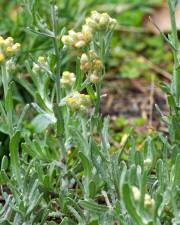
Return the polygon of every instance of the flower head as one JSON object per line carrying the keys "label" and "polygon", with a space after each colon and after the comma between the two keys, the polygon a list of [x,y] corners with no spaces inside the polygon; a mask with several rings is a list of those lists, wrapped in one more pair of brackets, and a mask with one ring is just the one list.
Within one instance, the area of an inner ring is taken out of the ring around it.
{"label": "flower head", "polygon": [[21,47],[20,43],[14,43],[14,39],[11,37],[7,37],[5,40],[1,35],[0,38],[0,48],[1,58],[1,62],[3,62],[7,59],[11,58],[13,56],[19,51]]}
{"label": "flower head", "polygon": [[76,79],[75,74],[68,71],[64,71],[62,75],[62,77],[60,81],[61,85],[64,87],[71,87],[74,83]]}
{"label": "flower head", "polygon": [[98,75],[96,71],[94,71],[90,76],[90,81],[95,84],[100,80]]}
{"label": "flower head", "polygon": [[91,100],[89,95],[83,94],[80,93],[76,91],[77,92],[74,92],[69,96],[65,98],[65,102],[66,104],[72,111],[76,111],[80,110],[81,111],[85,111],[86,108],[86,112],[88,108],[91,104]]}
{"label": "flower head", "polygon": [[135,201],[139,201],[141,196],[140,190],[135,186],[133,186],[132,189],[133,196]]}
{"label": "flower head", "polygon": [[148,194],[145,194],[144,200],[144,204],[145,208],[153,208],[155,204],[155,202],[153,198],[150,198],[152,197]]}

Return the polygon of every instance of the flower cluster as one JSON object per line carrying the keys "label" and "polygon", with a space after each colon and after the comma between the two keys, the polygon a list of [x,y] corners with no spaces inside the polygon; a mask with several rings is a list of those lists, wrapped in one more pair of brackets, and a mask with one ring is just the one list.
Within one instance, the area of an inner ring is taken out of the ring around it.
{"label": "flower cluster", "polygon": [[149,158],[148,158],[144,160],[144,166],[147,167],[151,166],[152,162],[153,161]]}
{"label": "flower cluster", "polygon": [[60,82],[63,88],[64,87],[71,87],[74,83],[76,79],[75,74],[68,71],[64,71],[62,75],[62,77],[60,81]]}
{"label": "flower cluster", "polygon": [[99,77],[98,75],[99,71],[103,68],[103,64],[99,57],[97,55],[93,50],[90,50],[88,53],[88,54],[83,53],[80,60],[80,69],[85,73],[90,71],[91,72],[90,77],[90,81],[93,83],[97,83],[99,81]]}
{"label": "flower cluster", "polygon": [[0,37],[0,63],[3,63],[5,60],[10,58],[10,57],[15,55],[19,50],[21,46],[20,43],[14,43],[14,41],[12,37],[9,37],[5,39],[1,36]]}
{"label": "flower cluster", "polygon": [[82,30],[79,32],[75,32],[74,30],[70,30],[68,33],[68,35],[64,35],[62,38],[62,42],[66,45],[76,48],[81,48],[83,47],[92,40],[93,34],[97,31],[101,29],[113,29],[117,23],[116,20],[111,18],[107,13],[103,13],[101,14],[96,11],[92,11],[90,17],[86,18],[86,23],[82,26]]}
{"label": "flower cluster", "polygon": [[92,29],[96,31],[96,30],[109,29],[114,29],[115,25],[116,27],[117,22],[116,20],[112,18],[106,13],[104,13],[100,14],[100,13],[96,11],[92,11],[90,17],[86,18],[86,25],[87,25],[92,28]]}
{"label": "flower cluster", "polygon": [[[150,195],[146,193],[144,197],[144,204],[145,208],[153,208],[155,203],[154,199],[153,198],[152,199]],[[132,189],[133,196],[135,201],[138,202],[140,201],[141,194],[139,189],[137,187],[133,186]]]}
{"label": "flower cluster", "polygon": [[98,71],[103,68],[103,66],[102,62],[95,52],[92,50],[91,49],[88,53],[88,54],[83,53],[80,60],[80,69],[84,72],[91,71],[89,70],[94,71]]}
{"label": "flower cluster", "polygon": [[87,111],[87,106],[88,108],[91,104],[91,100],[89,95],[78,93],[80,92],[73,92],[71,95],[65,98],[65,102],[68,107],[73,111],[79,111],[77,110],[83,111]]}
{"label": "flower cluster", "polygon": [[135,186],[133,186],[132,189],[133,196],[135,201],[138,202],[140,199],[141,194],[139,189]]}
{"label": "flower cluster", "polygon": [[152,197],[148,194],[145,194],[144,201],[144,206],[147,208],[153,208],[155,204],[155,202],[153,198],[150,198]]}
{"label": "flower cluster", "polygon": [[33,63],[33,67],[32,70],[35,74],[36,73],[41,71],[40,64],[42,66],[46,66],[47,64],[47,63],[44,56],[39,56],[37,62],[39,63],[37,64],[38,63]]}
{"label": "flower cluster", "polygon": [[81,48],[83,47],[91,40],[92,36],[92,32],[91,28],[85,25],[84,25],[81,32],[75,32],[74,30],[70,30],[68,33],[68,35],[64,35],[62,38],[62,42],[66,45],[71,46],[75,48]]}

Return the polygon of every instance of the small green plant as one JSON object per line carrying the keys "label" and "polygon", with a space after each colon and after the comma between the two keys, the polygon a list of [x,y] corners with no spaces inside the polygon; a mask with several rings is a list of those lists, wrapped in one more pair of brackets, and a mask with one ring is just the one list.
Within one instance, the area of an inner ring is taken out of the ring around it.
{"label": "small green plant", "polygon": [[[172,23],[172,35],[167,39],[173,50],[175,60],[173,80],[171,88],[166,85],[162,85],[163,90],[167,93],[170,112],[167,116],[162,115],[162,118],[169,128],[169,138],[160,133],[151,131],[141,144],[137,145],[135,132],[131,131],[117,151],[111,152],[108,133],[109,123],[109,118],[102,118],[100,109],[102,96],[101,90],[105,72],[105,67],[108,56],[112,34],[117,22],[106,13],[92,12],[78,31],[65,29],[59,30],[61,19],[58,9],[53,0],[48,6],[50,19],[38,20],[38,15],[34,8],[39,6],[37,1],[29,2],[24,0],[25,12],[31,15],[35,26],[27,29],[34,36],[42,36],[50,46],[47,51],[43,51],[38,55],[30,54],[24,63],[20,76],[14,79],[12,71],[22,50],[21,45],[17,43],[11,38],[0,37],[0,52],[1,82],[3,89],[3,97],[0,103],[0,117],[1,121],[0,130],[8,139],[6,146],[8,150],[1,160],[0,180],[2,200],[0,207],[0,225],[39,225],[43,224],[50,225],[87,225],[152,225],[171,224],[175,225],[180,223],[180,197],[179,193],[180,185],[180,136],[179,123],[180,119],[179,110],[179,57],[177,33],[174,15],[177,1],[168,1]],[[29,104],[23,104],[23,110],[17,107],[18,103],[23,101],[18,94],[18,84],[25,89],[28,94]],[[63,62],[72,51],[76,59],[75,70],[68,66]]]}

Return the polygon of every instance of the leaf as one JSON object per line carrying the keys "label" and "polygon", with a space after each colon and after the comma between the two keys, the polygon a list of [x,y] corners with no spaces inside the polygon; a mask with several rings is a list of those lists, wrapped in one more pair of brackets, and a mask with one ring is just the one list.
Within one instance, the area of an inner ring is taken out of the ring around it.
{"label": "leaf", "polygon": [[94,198],[96,193],[96,185],[94,181],[92,179],[89,184],[89,196],[90,198]]}
{"label": "leaf", "polygon": [[61,225],[74,225],[76,224],[69,219],[68,218],[64,218],[60,224]]}
{"label": "leaf", "polygon": [[27,210],[27,215],[30,214],[31,214],[35,207],[37,207],[40,202],[43,195],[43,193],[39,193],[39,191],[37,192],[35,192],[32,199],[31,198],[30,203],[31,203]]}
{"label": "leaf", "polygon": [[10,181],[9,178],[4,170],[1,170],[0,173],[0,185],[2,185],[6,184]]}
{"label": "leaf", "polygon": [[12,136],[13,130],[13,107],[12,92],[12,86],[11,84],[9,88],[8,86],[7,94],[5,98],[5,107],[7,114],[8,123],[9,127],[9,130]]}
{"label": "leaf", "polygon": [[162,194],[164,190],[164,164],[162,160],[160,158],[157,162],[156,169],[157,176],[159,184],[159,187]]}
{"label": "leaf", "polygon": [[92,168],[91,164],[86,156],[81,152],[79,152],[79,156],[80,158],[85,172],[85,176],[90,177],[91,176],[91,172]]}
{"label": "leaf", "polygon": [[81,219],[83,218],[81,217],[76,209],[69,205],[67,207],[71,213],[76,219],[77,221],[78,219],[79,224],[83,224],[82,223],[84,219],[85,218]]}
{"label": "leaf", "polygon": [[53,122],[50,118],[49,116],[48,118],[48,114],[40,114],[38,115],[33,119],[31,123],[37,133],[40,133],[46,129],[47,129],[47,127],[51,124],[53,124]]}
{"label": "leaf", "polygon": [[128,183],[124,183],[122,187],[123,200],[125,205],[126,209],[131,216],[138,225],[144,225],[148,223],[144,221],[142,219],[143,215],[140,215],[137,211],[137,209],[134,204],[131,198],[131,193]]}
{"label": "leaf", "polygon": [[95,101],[96,97],[94,93],[94,91],[91,85],[88,85],[86,88],[88,93],[93,101],[94,99]]}
{"label": "leaf", "polygon": [[63,108],[55,104],[53,109],[54,111],[55,116],[57,120],[57,132],[58,136],[62,136],[64,132],[64,121],[63,114],[62,112]]}
{"label": "leaf", "polygon": [[51,113],[51,110],[49,109],[44,101],[41,96],[37,91],[35,94],[35,96],[36,100],[40,107],[44,110],[49,113]]}
{"label": "leaf", "polygon": [[180,186],[180,153],[179,153],[176,158],[174,169],[174,186],[178,186],[176,185]]}
{"label": "leaf", "polygon": [[8,168],[8,163],[9,165],[8,159],[6,155],[4,155],[2,159],[1,166],[1,170],[7,170]]}
{"label": "leaf", "polygon": [[80,69],[80,62],[79,58],[76,62],[76,77],[75,88],[78,92],[80,90],[83,80],[83,75]]}
{"label": "leaf", "polygon": [[18,152],[19,148],[20,137],[20,133],[21,132],[17,131],[16,132],[12,137],[10,141],[10,157],[12,170],[16,178],[19,185],[22,186],[22,182],[20,170],[20,161]]}
{"label": "leaf", "polygon": [[105,152],[107,157],[108,157],[109,153],[108,155],[108,150],[110,147],[109,141],[108,138],[109,121],[109,117],[106,117],[104,121],[102,132],[102,136],[101,134],[102,140],[102,151]]}
{"label": "leaf", "polygon": [[21,114],[17,123],[17,130],[21,128],[22,123],[24,119],[27,114],[28,111],[30,107],[29,103],[28,105],[27,103],[23,110]]}
{"label": "leaf", "polygon": [[21,85],[21,86],[25,88],[25,89],[31,96],[35,97],[35,91],[34,87],[31,83],[24,79],[15,79],[15,81]]}
{"label": "leaf", "polygon": [[100,214],[107,212],[109,209],[107,206],[98,204],[91,200],[80,200],[79,203],[83,208],[95,213]]}
{"label": "leaf", "polygon": [[175,87],[176,93],[176,98],[178,106],[180,103],[180,65],[176,68],[175,75],[175,83],[176,89]]}

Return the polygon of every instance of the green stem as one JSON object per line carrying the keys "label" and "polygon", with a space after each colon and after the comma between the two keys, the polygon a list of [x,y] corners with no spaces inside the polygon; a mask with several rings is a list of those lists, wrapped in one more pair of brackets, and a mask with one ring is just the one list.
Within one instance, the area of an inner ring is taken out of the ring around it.
{"label": "green stem", "polygon": [[[54,37],[52,40],[53,40],[53,44],[55,52],[57,65],[56,66],[55,82],[56,88],[56,101],[57,105],[59,105],[61,98],[60,78],[61,68],[62,52],[59,51],[57,40],[58,40],[57,29],[57,24],[58,24],[56,15],[55,10],[55,2],[54,0],[51,7],[52,17],[52,21]],[[57,138],[58,136],[61,152],[62,150],[62,158],[63,160],[66,156],[66,149],[64,143],[64,136],[61,132],[61,134],[58,134],[60,132],[57,132]],[[62,117],[61,119],[63,119]]]}
{"label": "green stem", "polygon": [[4,92],[4,99],[7,95],[9,81],[9,76],[7,71],[6,64],[2,64],[1,69],[2,76],[2,80]]}
{"label": "green stem", "polygon": [[175,10],[172,4],[172,0],[168,0],[168,4],[170,15],[171,22],[172,32],[173,41],[174,49],[173,53],[174,53],[175,66],[178,66],[178,58],[177,54],[178,46],[178,39],[177,28],[175,14]]}
{"label": "green stem", "polygon": [[95,114],[98,115],[99,115],[100,111],[100,98],[101,86],[101,82],[98,82],[96,85],[96,93],[97,97],[95,110]]}
{"label": "green stem", "polygon": [[57,21],[55,13],[55,8],[54,3],[51,8],[52,14],[53,33],[54,33],[53,44],[55,51],[57,65],[56,66],[56,73],[55,77],[56,85],[56,100],[57,104],[59,104],[61,96],[60,89],[60,81],[61,65],[61,55],[58,47],[57,40]]}
{"label": "green stem", "polygon": [[171,22],[172,32],[173,46],[174,46],[173,50],[174,62],[173,79],[172,86],[173,90],[175,90],[175,94],[177,103],[179,106],[180,100],[180,69],[178,68],[179,66],[178,52],[179,44],[178,36],[177,32],[177,28],[175,14],[175,6],[173,6],[173,4],[172,0],[167,0],[168,5],[169,9]]}

